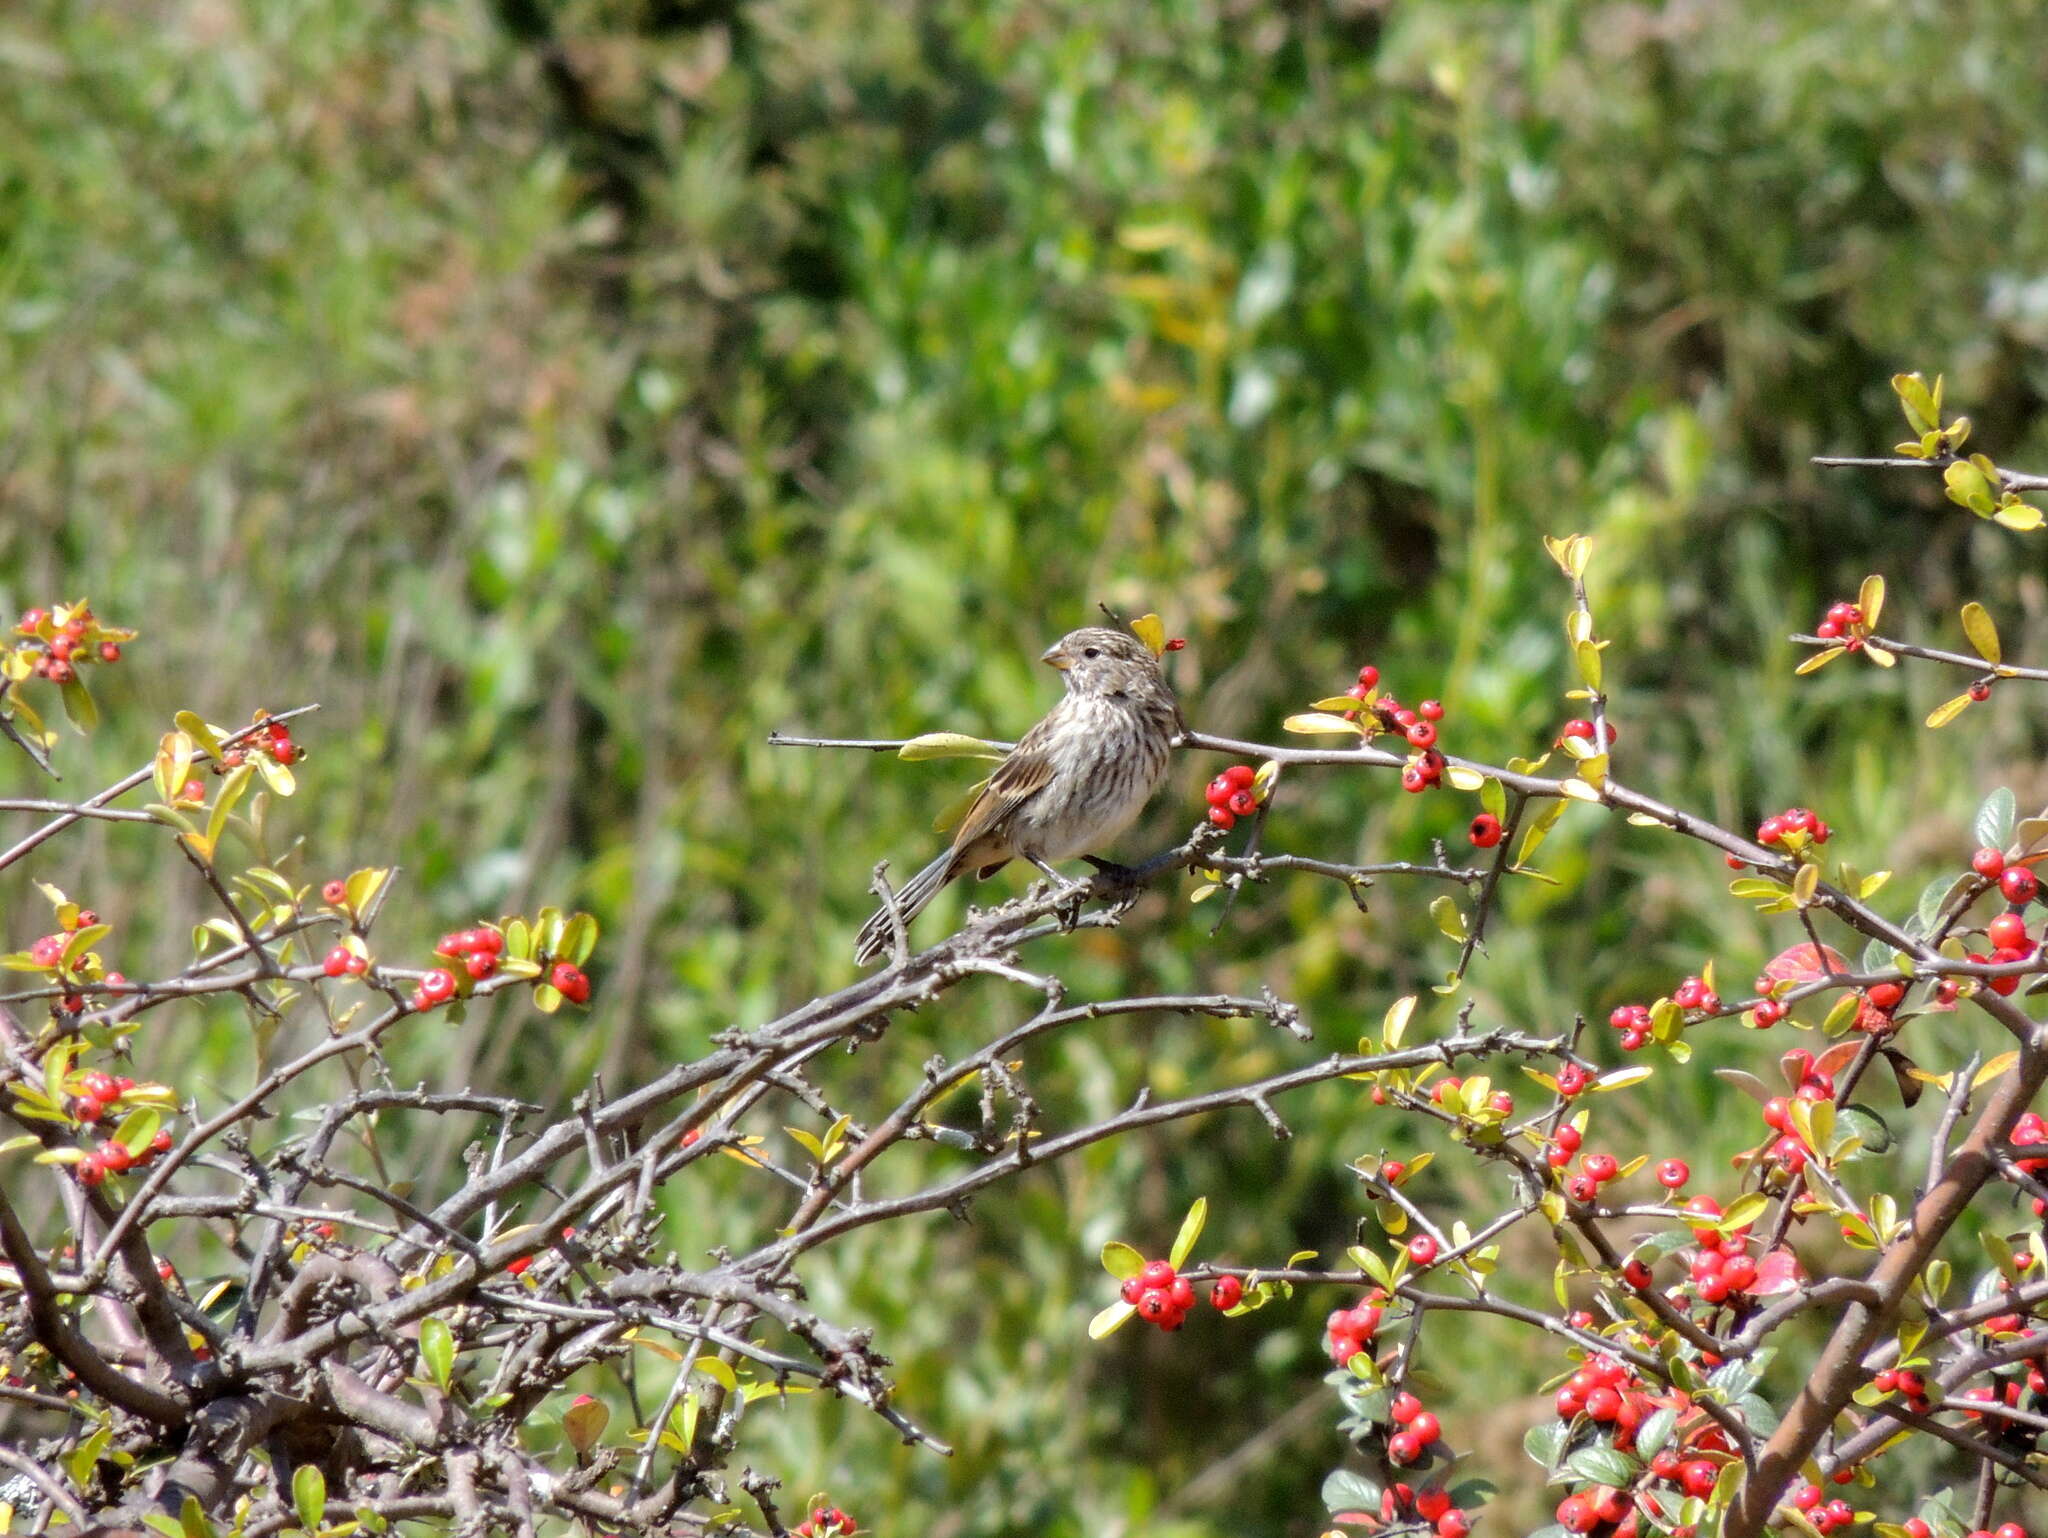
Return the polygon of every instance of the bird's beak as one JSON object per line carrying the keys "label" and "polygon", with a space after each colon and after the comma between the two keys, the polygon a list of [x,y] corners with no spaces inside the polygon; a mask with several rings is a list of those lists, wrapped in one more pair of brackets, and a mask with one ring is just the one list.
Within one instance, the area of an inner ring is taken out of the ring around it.
{"label": "bird's beak", "polygon": [[1072,659],[1063,649],[1061,645],[1057,643],[1042,654],[1041,660],[1048,665],[1060,671],[1067,671],[1072,665]]}

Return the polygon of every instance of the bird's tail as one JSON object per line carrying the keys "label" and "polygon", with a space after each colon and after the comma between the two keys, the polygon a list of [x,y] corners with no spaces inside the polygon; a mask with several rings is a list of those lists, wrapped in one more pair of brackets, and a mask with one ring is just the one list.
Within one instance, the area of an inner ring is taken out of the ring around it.
{"label": "bird's tail", "polygon": [[[895,894],[896,912],[906,927],[929,905],[950,878],[954,850],[944,850]],[[893,940],[894,933],[888,909],[884,907],[869,919],[858,934],[854,954],[857,965],[866,965],[884,953]]]}

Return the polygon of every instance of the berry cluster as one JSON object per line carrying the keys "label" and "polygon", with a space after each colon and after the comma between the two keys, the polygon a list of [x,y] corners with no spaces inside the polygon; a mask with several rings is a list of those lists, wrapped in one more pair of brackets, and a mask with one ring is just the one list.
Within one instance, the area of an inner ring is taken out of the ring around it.
{"label": "berry cluster", "polygon": [[168,1130],[158,1130],[148,1145],[135,1152],[117,1138],[103,1141],[75,1165],[75,1175],[80,1184],[90,1187],[100,1186],[107,1177],[146,1167],[171,1149],[174,1140]]}
{"label": "berry cluster", "polygon": [[1416,794],[1440,783],[1447,762],[1437,746],[1439,723],[1446,712],[1439,701],[1428,699],[1409,709],[1392,695],[1378,692],[1379,670],[1371,664],[1360,668],[1356,682],[1345,692],[1345,698],[1360,702],[1358,709],[1342,711],[1347,718],[1358,719],[1365,728],[1365,740],[1382,733],[1399,734],[1413,752],[1402,772],[1403,790]]}
{"label": "berry cluster", "polygon": [[1393,1424],[1400,1428],[1387,1439],[1387,1454],[1389,1461],[1397,1466],[1406,1466],[1417,1462],[1429,1447],[1441,1438],[1440,1419],[1424,1407],[1422,1401],[1413,1393],[1402,1391],[1394,1397],[1389,1412]]}
{"label": "berry cluster", "polygon": [[262,728],[239,744],[225,748],[215,766],[217,773],[224,773],[246,763],[252,753],[266,755],[278,764],[287,766],[304,758],[305,750],[294,741],[287,722],[268,720],[260,723]]}
{"label": "berry cluster", "polygon": [[1854,1509],[1846,1499],[1825,1500],[1823,1491],[1816,1485],[1809,1482],[1803,1482],[1793,1490],[1791,1499],[1794,1507],[1805,1514],[1815,1529],[1824,1536],[1855,1522],[1856,1516]]}
{"label": "berry cluster", "polygon": [[1352,1308],[1333,1311],[1326,1320],[1325,1347],[1337,1367],[1346,1367],[1353,1356],[1370,1347],[1382,1322],[1385,1294],[1376,1289]]}
{"label": "berry cluster", "polygon": [[[1976,962],[2003,963],[2028,960],[2038,949],[2028,932],[2024,909],[2041,895],[2040,880],[2026,864],[2008,864],[2001,850],[1987,847],[1978,849],[1971,862],[1975,874],[1994,883],[2010,907],[1992,919],[1984,930],[1990,953],[1970,952],[1969,959]],[[1986,985],[2000,995],[2010,995],[2019,987],[2019,975],[1985,979]]]}
{"label": "berry cluster", "polygon": [[794,1538],[846,1538],[857,1531],[856,1523],[846,1512],[836,1507],[817,1507],[812,1509],[805,1519],[790,1531]]}
{"label": "berry cluster", "polygon": [[436,955],[460,961],[471,980],[480,981],[490,976],[496,971],[505,943],[503,934],[492,926],[480,926],[445,934],[434,949]]}
{"label": "berry cluster", "polygon": [[1255,772],[1249,765],[1232,765],[1213,779],[1206,788],[1206,799],[1209,807],[1208,820],[1217,827],[1227,830],[1235,826],[1237,820],[1256,811],[1261,799],[1257,788]]}
{"label": "berry cluster", "polygon": [[61,685],[75,681],[79,665],[95,662],[110,664],[120,661],[122,643],[134,638],[135,631],[101,625],[83,601],[75,606],[35,607],[23,612],[14,629],[26,642],[13,649],[25,671],[10,676],[36,676]]}
{"label": "berry cluster", "polygon": [[1778,846],[1795,855],[1806,848],[1827,843],[1831,837],[1831,827],[1808,808],[1791,808],[1761,820],[1756,831],[1757,842],[1766,846]]}
{"label": "berry cluster", "polygon": [[[1125,1280],[1121,1287],[1121,1298],[1135,1309],[1139,1317],[1169,1332],[1180,1329],[1196,1300],[1193,1283],[1166,1260],[1154,1260],[1146,1263],[1141,1271]],[[1223,1276],[1216,1279],[1211,1288],[1210,1301],[1217,1310],[1226,1311],[1237,1306],[1243,1300],[1243,1282],[1235,1276]]]}
{"label": "berry cluster", "polygon": [[1436,1538],[1464,1538],[1471,1530],[1472,1522],[1469,1514],[1453,1505],[1451,1492],[1442,1485],[1430,1485],[1418,1490],[1408,1483],[1396,1482],[1384,1488],[1377,1522],[1369,1513],[1343,1513],[1339,1520],[1355,1519],[1369,1529],[1381,1526],[1402,1527],[1412,1532],[1411,1523],[1432,1524]]}
{"label": "berry cluster", "polygon": [[1861,649],[1870,632],[1866,624],[1864,611],[1858,603],[1842,601],[1831,605],[1822,621],[1816,627],[1815,635],[1824,640],[1840,640],[1846,649],[1853,652]]}

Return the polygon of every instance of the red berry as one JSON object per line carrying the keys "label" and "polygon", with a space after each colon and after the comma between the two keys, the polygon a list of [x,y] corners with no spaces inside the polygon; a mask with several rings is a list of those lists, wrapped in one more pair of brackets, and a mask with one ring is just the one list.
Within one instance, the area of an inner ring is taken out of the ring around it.
{"label": "red berry", "polygon": [[507,1273],[515,1276],[524,1274],[532,1265],[534,1256],[526,1255],[517,1258],[507,1264],[506,1269]]}
{"label": "red berry", "polygon": [[446,969],[434,968],[425,973],[418,983],[417,996],[426,1000],[428,1008],[445,1002],[454,995],[456,988],[455,978]]}
{"label": "red berry", "polygon": [[1784,1002],[1770,998],[1760,999],[1751,1011],[1754,1022],[1760,1028],[1767,1028],[1777,1023],[1784,1018],[1788,1011]]}
{"label": "red berry", "polygon": [[1134,1306],[1138,1303],[1145,1290],[1140,1276],[1133,1276],[1124,1280],[1120,1289],[1120,1295],[1125,1302]]}
{"label": "red berry", "polygon": [[1433,1235],[1421,1234],[1410,1240],[1407,1246],[1407,1252],[1412,1263],[1418,1267],[1426,1268],[1434,1263],[1439,1253],[1439,1243]]}
{"label": "red berry", "polygon": [[1437,1538],[1466,1538],[1471,1529],[1471,1518],[1462,1510],[1454,1509],[1445,1512],[1437,1521],[1436,1528]]}
{"label": "red berry", "polygon": [[1473,818],[1468,831],[1470,840],[1475,847],[1488,848],[1496,846],[1502,838],[1503,830],[1500,821],[1491,813],[1482,813]]}
{"label": "red berry", "polygon": [[99,1145],[96,1153],[102,1164],[110,1173],[123,1173],[135,1164],[135,1157],[124,1144],[117,1140],[107,1140]]}
{"label": "red berry", "polygon": [[1408,1428],[1423,1446],[1427,1446],[1438,1440],[1441,1434],[1439,1418],[1429,1411],[1422,1411],[1414,1417]]}
{"label": "red berry", "polygon": [[1577,1152],[1582,1145],[1582,1134],[1576,1125],[1565,1123],[1558,1127],[1553,1135],[1553,1141],[1556,1147],[1569,1155]]}
{"label": "red berry", "polygon": [[2008,911],[1993,918],[1987,927],[1987,939],[1995,948],[2019,948],[2027,945],[2028,937],[2024,915],[2017,911]]}
{"label": "red berry", "polygon": [[1151,1289],[1142,1292],[1137,1307],[1138,1315],[1150,1322],[1163,1324],[1172,1314],[1171,1302],[1165,1290]]}
{"label": "red berry", "polygon": [[1376,687],[1380,677],[1379,670],[1370,664],[1360,668],[1357,675],[1357,682],[1369,690]]}
{"label": "red berry", "polygon": [[169,1130],[160,1130],[153,1138],[149,1147],[149,1155],[152,1159],[170,1151],[173,1145],[173,1140]]}
{"label": "red berry", "polygon": [[1584,1172],[1597,1182],[1604,1183],[1614,1178],[1618,1172],[1618,1164],[1612,1155],[1604,1154],[1588,1155],[1583,1162]]}
{"label": "red berry", "polygon": [[1403,1391],[1395,1396],[1389,1407],[1390,1418],[1395,1424],[1405,1426],[1410,1425],[1423,1410],[1422,1401],[1411,1392]]}
{"label": "red berry", "polygon": [[1557,1088],[1560,1095],[1566,1098],[1572,1098],[1585,1090],[1591,1082],[1591,1075],[1585,1069],[1574,1063],[1566,1063],[1560,1067],[1556,1075]]}
{"label": "red berry", "polygon": [[1176,1269],[1170,1262],[1163,1260],[1154,1260],[1146,1263],[1140,1275],[1143,1287],[1149,1290],[1165,1289],[1171,1285],[1177,1274]]}
{"label": "red berry", "polygon": [[1931,1526],[1925,1520],[1918,1517],[1907,1519],[1903,1526],[1909,1538],[1933,1538]]}
{"label": "red berry", "polygon": [[28,635],[36,633],[48,615],[45,609],[37,607],[25,610],[16,626],[17,633]]}
{"label": "red berry", "polygon": [[1687,1494],[1703,1497],[1712,1491],[1716,1482],[1718,1473],[1716,1465],[1704,1458],[1685,1461],[1680,1470],[1680,1485]]}
{"label": "red berry", "polygon": [[1234,827],[1236,819],[1226,808],[1219,806],[1212,806],[1207,815],[1207,820],[1212,824],[1226,831]]}
{"label": "red berry", "polygon": [[346,945],[333,947],[326,955],[323,961],[323,973],[329,977],[338,977],[347,973],[353,953]]}
{"label": "red berry", "polygon": [[1405,727],[1405,736],[1410,745],[1419,749],[1426,749],[1434,746],[1437,739],[1437,727],[1433,722],[1419,719]]}
{"label": "red berry", "polygon": [[1559,1418],[1569,1420],[1582,1412],[1585,1406],[1585,1393],[1568,1385],[1558,1391],[1554,1400],[1554,1407]]}
{"label": "red berry", "polygon": [[1227,810],[1235,817],[1249,816],[1257,810],[1258,800],[1250,789],[1241,789],[1233,792],[1227,803]]}
{"label": "red berry", "polygon": [[1585,1410],[1589,1418],[1602,1423],[1611,1422],[1620,1414],[1621,1396],[1613,1387],[1601,1386],[1593,1389],[1586,1395]]}
{"label": "red berry", "polygon": [[1412,1431],[1402,1431],[1389,1438],[1387,1445],[1388,1461],[1398,1466],[1410,1464],[1419,1458],[1423,1450],[1423,1443]]}
{"label": "red berry", "polygon": [[1998,848],[1982,847],[1975,852],[1971,862],[1972,868],[1978,875],[1987,879],[1996,879],[2001,875],[2005,867],[2004,855]]}
{"label": "red berry", "polygon": [[80,1095],[73,1100],[71,1109],[77,1120],[83,1123],[97,1123],[104,1113],[104,1104],[99,1098],[91,1095]]}
{"label": "red berry", "polygon": [[2018,1523],[2008,1522],[2000,1525],[1994,1532],[1993,1538],[2027,1538],[2026,1530]]}
{"label": "red berry", "polygon": [[1230,766],[1223,771],[1222,777],[1230,783],[1233,788],[1242,788],[1253,784],[1256,778],[1256,772],[1250,765],[1239,764]]}
{"label": "red berry", "polygon": [[1556,1508],[1555,1515],[1557,1523],[1571,1533],[1580,1534],[1589,1533],[1600,1519],[1592,1501],[1587,1496],[1574,1494],[1566,1497]]}
{"label": "red berry", "polygon": [[1415,764],[1410,764],[1402,771],[1401,782],[1403,790],[1410,793],[1420,793],[1429,787],[1430,781],[1426,774]]}
{"label": "red berry", "polygon": [[96,1187],[103,1183],[107,1173],[103,1162],[97,1154],[88,1154],[75,1166],[77,1182],[88,1187]]}
{"label": "red berry", "polygon": [[80,1076],[80,1088],[82,1093],[105,1102],[116,1100],[122,1091],[118,1081],[112,1076],[100,1071],[90,1071]]}
{"label": "red berry", "polygon": [[1572,1176],[1566,1184],[1567,1193],[1573,1201],[1588,1205],[1598,1200],[1599,1184],[1592,1176],[1585,1174]]}
{"label": "red berry", "polygon": [[1220,1311],[1226,1311],[1239,1305],[1243,1296],[1243,1283],[1238,1277],[1228,1275],[1218,1278],[1213,1285],[1210,1296],[1211,1304]]}
{"label": "red berry", "polygon": [[549,982],[570,1002],[580,1004],[586,1002],[590,996],[591,986],[587,976],[578,968],[568,962],[557,962],[549,974]]}
{"label": "red berry", "polygon": [[1683,1186],[1689,1181],[1690,1173],[1688,1165],[1682,1160],[1671,1158],[1660,1162],[1656,1169],[1655,1175],[1659,1183],[1669,1189],[1675,1190]]}
{"label": "red berry", "polygon": [[1973,702],[1981,703],[1986,701],[1990,698],[1992,690],[1992,682],[1985,680],[1978,680],[1970,685],[1967,692]]}
{"label": "red berry", "polygon": [[1224,776],[1220,775],[1210,781],[1205,790],[1205,798],[1212,807],[1224,805],[1237,788]]}
{"label": "red berry", "polygon": [[2016,905],[2023,905],[2036,897],[2039,890],[2039,882],[2031,870],[2022,866],[2007,868],[2000,878],[2000,888],[2008,900]]}

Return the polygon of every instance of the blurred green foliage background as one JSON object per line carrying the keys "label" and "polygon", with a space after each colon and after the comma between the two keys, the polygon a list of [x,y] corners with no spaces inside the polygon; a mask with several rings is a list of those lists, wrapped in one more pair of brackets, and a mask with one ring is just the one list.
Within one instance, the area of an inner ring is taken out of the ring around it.
{"label": "blurred green foliage background", "polygon": [[[1955,646],[1959,602],[1981,598],[2026,661],[2048,650],[2039,547],[1947,506],[1927,476],[1814,471],[1813,452],[1882,452],[1903,434],[1886,376],[1936,370],[2003,463],[2048,465],[2048,89],[2026,0],[1527,0],[1121,0],[22,0],[0,23],[0,602],[82,596],[145,636],[99,685],[109,724],[60,755],[73,789],[142,761],[178,706],[222,720],[317,699],[301,795],[278,816],[307,837],[306,877],[392,860],[406,868],[386,947],[478,914],[570,902],[604,920],[596,1010],[573,1020],[508,1008],[398,1054],[399,1070],[557,1099],[593,1070],[619,1084],[847,978],[873,862],[921,863],[964,767],[768,749],[772,727],[890,736],[943,726],[1013,736],[1054,696],[1036,653],[1104,600],[1190,637],[1174,675],[1201,727],[1256,736],[1372,659],[1399,693],[1447,700],[1446,745],[1483,758],[1539,751],[1564,716],[1563,588],[1537,537],[1586,530],[1627,779],[1727,821],[1810,802],[1854,864],[1898,869],[1897,904],[1968,851],[1967,812],[1993,783],[2048,800],[2038,711],[2013,693],[1933,735],[1918,723],[1956,680],[1842,664],[1802,681],[1784,637],[1881,570],[1896,632]],[[1341,1453],[1319,1367],[1320,1296],[1243,1321],[1086,1343],[1107,1236],[1159,1249],[1194,1194],[1216,1207],[1205,1252],[1251,1262],[1349,1241],[1359,1212],[1343,1161],[1417,1139],[1340,1085],[1294,1103],[1291,1145],[1248,1116],[1095,1151],[951,1218],[850,1241],[810,1273],[820,1307],[878,1328],[910,1412],[961,1447],[950,1463],[904,1451],[855,1410],[806,1404],[757,1423],[751,1456],[889,1533],[1292,1534],[1318,1530],[1317,1480]],[[1545,1027],[1662,992],[1711,955],[1734,986],[1794,935],[1754,919],[1702,853],[1574,811],[1541,860],[1561,885],[1517,889],[1475,991],[1481,1014]],[[1043,948],[1081,992],[1281,988],[1333,1051],[1450,961],[1419,892],[1383,888],[1364,918],[1337,891],[1280,881],[1214,935],[1180,889],[1147,899],[1122,931]],[[1189,1021],[1076,1038],[1034,1066],[1049,1108],[1066,1117],[1291,1061],[1304,1049],[1236,1025]],[[169,848],[99,828],[52,846],[38,869],[120,925],[115,965],[176,967],[198,898]],[[1537,1509],[1519,1444],[1550,1361],[1478,1328],[1434,1341],[1449,1437],[1507,1489],[1500,1531]],[[1402,797],[1390,776],[1290,778],[1269,842],[1344,858],[1417,855],[1472,814],[1466,796]],[[1605,1126],[1612,1145],[1717,1164],[1750,1136],[1703,1069],[1767,1052],[1731,1030]],[[247,1024],[225,1013],[154,1018],[144,1060],[198,1092],[246,1081]],[[976,987],[839,1072],[877,1090],[1020,1006]],[[694,1250],[779,1220],[737,1169],[716,1200],[678,1199],[677,1243]],[[1130,850],[1187,826],[1213,763],[1188,762]],[[1446,1213],[1494,1200],[1489,1180],[1441,1159],[1418,1189]],[[10,947],[47,926],[15,871],[0,886]],[[389,1128],[423,1173],[450,1168],[448,1134]],[[1921,1028],[1937,1066],[1981,1038],[1954,1016]]]}

